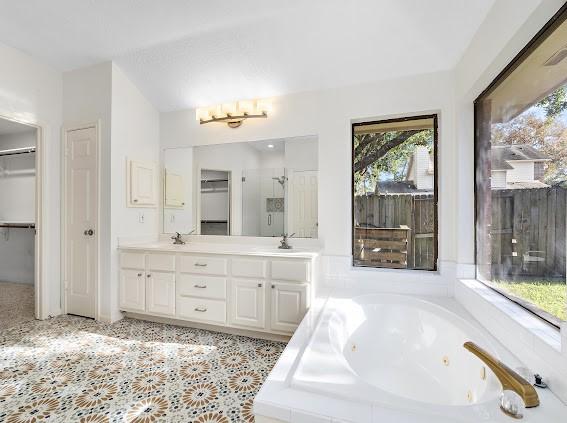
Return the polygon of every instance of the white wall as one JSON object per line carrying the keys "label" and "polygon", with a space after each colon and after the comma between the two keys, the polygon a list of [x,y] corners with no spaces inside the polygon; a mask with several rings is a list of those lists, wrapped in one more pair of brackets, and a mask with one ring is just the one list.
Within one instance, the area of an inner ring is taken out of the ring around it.
{"label": "white wall", "polygon": [[42,187],[44,194],[42,219],[40,225],[42,238],[43,262],[41,277],[44,282],[42,295],[46,306],[40,309],[40,318],[59,314],[61,309],[60,248],[60,130],[62,119],[62,76],[60,72],[49,67],[18,51],[0,43],[0,116],[42,126],[43,138],[44,176]]}
{"label": "white wall", "polygon": [[494,188],[506,188],[507,184],[506,177],[506,171],[502,171],[498,170],[500,171],[492,171],[491,174],[491,187]]}
{"label": "white wall", "polygon": [[289,139],[285,141],[285,168],[296,171],[317,170],[318,168],[318,141],[316,136],[309,136],[307,137],[301,137],[297,139]]}
{"label": "white wall", "polygon": [[[268,119],[245,122],[241,127],[235,130],[222,125],[199,125],[192,109],[161,114],[161,138],[163,147],[190,145],[203,145],[283,138],[318,134],[318,149],[320,184],[319,199],[320,218],[319,227],[319,236],[324,245],[325,256],[334,256],[331,274],[343,281],[348,279],[354,274],[370,286],[380,286],[380,281],[385,282],[385,286],[442,282],[443,278],[450,275],[456,256],[454,217],[454,207],[456,194],[454,125],[453,105],[454,91],[454,75],[451,71],[318,92],[299,93],[273,99],[273,112]],[[440,176],[440,240],[441,278],[437,273],[376,271],[350,271],[351,241],[351,186],[351,124],[353,120],[371,120],[380,118],[433,112],[440,113]],[[441,283],[441,291],[446,287],[446,283]]]}
{"label": "white wall", "polygon": [[520,182],[534,182],[534,161],[528,161],[524,162],[520,161],[510,161],[509,164],[514,168],[507,171],[507,183]]}
{"label": "white wall", "polygon": [[[21,154],[23,155],[0,156],[0,221],[35,222],[35,154]],[[34,284],[35,237],[34,230],[26,228],[0,228],[0,281],[4,281]],[[36,129],[25,132],[0,135],[0,150],[13,148],[35,146],[36,142]]]}
{"label": "white wall", "polygon": [[[119,257],[117,249],[119,238],[141,238],[156,237],[161,230],[159,223],[159,207],[145,208],[128,208],[126,193],[126,167],[127,159],[131,159],[159,164],[159,114],[152,104],[145,98],[134,84],[129,80],[118,66],[112,64],[111,161],[111,229],[110,240],[111,268],[109,277],[100,281],[110,284],[110,311],[101,308],[101,312],[110,317],[113,321],[119,319],[118,300]],[[140,221],[140,214],[143,214],[143,222]]]}

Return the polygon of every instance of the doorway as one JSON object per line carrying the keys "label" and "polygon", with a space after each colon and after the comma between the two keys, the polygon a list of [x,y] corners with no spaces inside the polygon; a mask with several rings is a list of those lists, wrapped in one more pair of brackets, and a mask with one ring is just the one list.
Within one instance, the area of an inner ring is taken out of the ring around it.
{"label": "doorway", "polygon": [[98,319],[99,231],[99,132],[97,124],[66,128],[64,135],[63,198],[63,243],[64,301],[65,313]]}
{"label": "doorway", "polygon": [[41,132],[39,127],[6,118],[0,116],[0,330],[37,318],[42,318],[41,273],[41,246],[39,234],[41,211],[41,171],[40,160]]}

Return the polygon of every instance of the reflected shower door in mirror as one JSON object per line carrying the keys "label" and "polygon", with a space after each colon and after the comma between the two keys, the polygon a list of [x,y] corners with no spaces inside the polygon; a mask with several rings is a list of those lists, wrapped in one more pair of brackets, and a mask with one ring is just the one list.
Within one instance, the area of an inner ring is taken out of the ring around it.
{"label": "reflected shower door in mirror", "polygon": [[296,237],[316,238],[318,234],[318,141],[316,135],[290,138],[166,149],[164,153],[164,233],[177,232],[186,233],[195,228],[195,234],[266,237],[279,237],[284,233],[295,233]]}

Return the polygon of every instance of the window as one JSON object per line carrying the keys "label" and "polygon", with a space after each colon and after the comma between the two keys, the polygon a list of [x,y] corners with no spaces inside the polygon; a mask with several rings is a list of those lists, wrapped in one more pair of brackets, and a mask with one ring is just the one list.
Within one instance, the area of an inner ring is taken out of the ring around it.
{"label": "window", "polygon": [[437,115],[429,115],[372,122],[353,124],[352,186],[353,190],[352,210],[353,220],[353,266],[406,269],[436,270],[437,266]]}
{"label": "window", "polygon": [[475,182],[476,204],[476,252],[477,278],[507,297],[558,327],[566,318],[566,241],[567,173],[567,14],[565,6],[529,44],[475,102]]}

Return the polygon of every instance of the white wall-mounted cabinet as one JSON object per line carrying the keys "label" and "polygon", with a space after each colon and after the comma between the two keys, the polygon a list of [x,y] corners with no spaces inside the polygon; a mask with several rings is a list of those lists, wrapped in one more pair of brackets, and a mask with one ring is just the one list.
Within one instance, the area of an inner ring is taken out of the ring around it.
{"label": "white wall-mounted cabinet", "polygon": [[129,207],[153,207],[157,206],[157,185],[157,168],[155,163],[144,162],[133,160],[128,160],[128,167],[127,190],[127,202]]}
{"label": "white wall-mounted cabinet", "polygon": [[151,250],[129,249],[125,247],[121,254],[120,306],[123,311],[166,317],[212,325],[284,335],[290,335],[300,323],[310,304],[313,262],[313,257],[278,257],[248,256],[235,254],[170,252]]}

